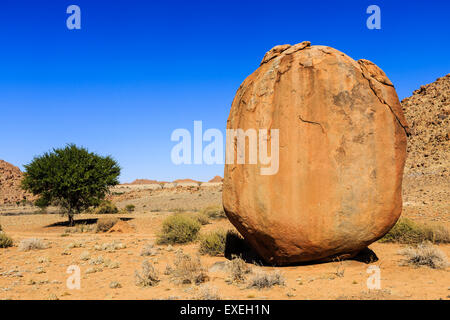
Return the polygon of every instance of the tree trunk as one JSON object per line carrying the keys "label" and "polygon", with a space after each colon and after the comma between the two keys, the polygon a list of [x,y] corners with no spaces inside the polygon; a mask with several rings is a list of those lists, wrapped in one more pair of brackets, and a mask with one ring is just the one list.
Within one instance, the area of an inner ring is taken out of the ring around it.
{"label": "tree trunk", "polygon": [[69,226],[73,226],[74,224],[74,220],[73,215],[74,214],[70,213],[69,212],[68,217]]}

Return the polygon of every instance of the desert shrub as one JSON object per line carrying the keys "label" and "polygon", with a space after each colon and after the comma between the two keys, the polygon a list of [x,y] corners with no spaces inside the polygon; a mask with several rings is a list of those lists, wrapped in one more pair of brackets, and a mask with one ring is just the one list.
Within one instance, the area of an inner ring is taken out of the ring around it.
{"label": "desert shrub", "polygon": [[126,204],[125,210],[126,208],[126,211],[130,213],[135,211],[135,205],[131,204],[127,205]]}
{"label": "desert shrub", "polygon": [[435,247],[430,243],[425,242],[420,244],[415,247],[409,247],[402,250],[398,252],[406,257],[406,263],[418,267],[423,266],[427,266],[434,269],[442,269],[446,268],[449,264],[445,255],[442,251]]}
{"label": "desert shrub", "polygon": [[232,260],[228,261],[227,263],[227,267],[229,274],[229,281],[232,282],[241,282],[245,280],[246,276],[252,272],[251,268],[250,268],[242,258],[238,256],[233,256]]}
{"label": "desert shrub", "polygon": [[174,268],[169,268],[169,272],[166,267],[166,271],[172,276],[174,281],[178,283],[187,284],[201,284],[209,279],[206,269],[202,266],[199,256],[193,257],[189,255],[182,252],[177,252],[175,257],[174,264]]}
{"label": "desert shrub", "polygon": [[4,233],[2,232],[0,232],[0,248],[7,248],[12,246],[13,244],[13,240],[8,236]]}
{"label": "desert shrub", "polygon": [[109,201],[102,201],[98,207],[94,208],[94,211],[93,209],[92,213],[97,214],[115,214],[119,212],[118,208],[111,202]]}
{"label": "desert shrub", "polygon": [[135,271],[135,282],[137,286],[144,287],[148,287],[157,285],[160,280],[157,272],[151,263],[145,260],[142,264],[142,270],[141,272]]}
{"label": "desert shrub", "polygon": [[209,218],[206,214],[199,212],[201,213],[195,213],[191,215],[190,216],[194,219],[198,221],[201,225],[205,225],[210,224],[210,222]]}
{"label": "desert shrub", "polygon": [[41,239],[35,238],[31,238],[29,239],[25,239],[20,242],[19,247],[19,251],[25,251],[36,250],[45,249],[48,247]]}
{"label": "desert shrub", "polygon": [[208,284],[203,284],[205,285],[200,286],[199,291],[196,297],[196,299],[201,300],[219,300],[221,299],[219,293],[218,295],[218,291],[217,287],[212,286]]}
{"label": "desert shrub", "polygon": [[2,229],[1,223],[0,225],[0,232],[4,231]]}
{"label": "desert shrub", "polygon": [[202,213],[206,215],[211,219],[217,219],[226,218],[226,216],[223,208],[221,205],[218,205],[214,206],[209,206],[203,209],[201,212]]}
{"label": "desert shrub", "polygon": [[116,218],[112,218],[106,217],[108,218],[100,218],[97,220],[96,231],[97,232],[105,232],[112,228],[112,227],[120,220]]}
{"label": "desert shrub", "polygon": [[198,233],[201,227],[200,223],[192,218],[181,214],[176,214],[171,216],[170,216],[164,220],[161,233],[158,236],[157,244],[164,244],[187,243],[193,241],[197,238]]}
{"label": "desert shrub", "polygon": [[248,288],[254,288],[259,289],[270,288],[276,285],[284,286],[285,284],[285,280],[282,274],[278,271],[266,272],[259,271],[255,273],[254,273],[252,277],[250,277],[248,284]]}
{"label": "desert shrub", "polygon": [[394,226],[379,242],[392,242],[406,244],[416,244],[421,243],[424,241],[429,241],[433,243],[450,243],[450,233],[443,226],[431,225],[426,225],[415,222],[407,218],[400,218]]}
{"label": "desert shrub", "polygon": [[223,230],[218,230],[209,233],[203,236],[200,243],[200,247],[199,252],[202,254],[206,254],[212,256],[217,256],[224,255],[226,240],[227,232]]}

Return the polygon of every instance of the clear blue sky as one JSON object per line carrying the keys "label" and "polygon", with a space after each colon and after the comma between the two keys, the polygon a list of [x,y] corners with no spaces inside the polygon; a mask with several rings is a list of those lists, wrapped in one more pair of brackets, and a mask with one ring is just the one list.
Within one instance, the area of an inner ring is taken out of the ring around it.
{"label": "clear blue sky", "polygon": [[[217,174],[223,175],[223,165],[175,165],[171,163],[170,152],[175,143],[169,140],[172,131],[177,128],[192,129],[194,120],[202,120],[204,128],[224,129],[233,97],[241,82],[257,68],[265,52],[277,44],[293,44],[308,40],[313,44],[328,45],[339,49],[355,59],[366,58],[380,66],[396,86],[400,99],[408,96],[417,88],[450,72],[450,1],[424,1],[300,1],[147,1],[41,0],[37,1],[3,0],[0,6],[0,158],[19,166],[28,163],[36,155],[71,142],[84,146],[93,151],[114,156],[123,168],[121,181],[125,182],[140,178],[171,180],[178,178],[209,179]],[[81,7],[81,30],[68,30],[66,26],[66,9],[71,3]],[[366,7],[376,3],[381,9],[381,30],[366,29]]]}

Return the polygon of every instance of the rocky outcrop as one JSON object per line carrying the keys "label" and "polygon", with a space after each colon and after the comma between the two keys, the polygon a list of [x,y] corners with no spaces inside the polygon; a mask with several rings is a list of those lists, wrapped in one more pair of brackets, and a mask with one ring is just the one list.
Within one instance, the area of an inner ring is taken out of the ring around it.
{"label": "rocky outcrop", "polygon": [[450,73],[432,83],[421,86],[419,90],[414,91],[412,96],[404,99],[402,102],[403,109],[408,122],[411,127],[411,135],[408,139],[408,155],[405,167],[405,174],[414,176],[421,175],[438,175],[450,177],[450,161],[449,157],[450,143]]}
{"label": "rocky outcrop", "polygon": [[21,201],[32,201],[36,198],[21,189],[21,181],[23,176],[21,170],[17,167],[5,161],[0,160],[0,205],[7,204],[14,204]]}
{"label": "rocky outcrop", "polygon": [[223,178],[219,176],[215,176],[215,177],[207,182],[212,183],[219,183],[223,182]]}

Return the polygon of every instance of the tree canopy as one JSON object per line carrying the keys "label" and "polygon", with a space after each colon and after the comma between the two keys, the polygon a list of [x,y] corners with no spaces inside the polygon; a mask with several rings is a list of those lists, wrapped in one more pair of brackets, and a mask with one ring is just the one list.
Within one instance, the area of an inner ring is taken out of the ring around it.
{"label": "tree canopy", "polygon": [[73,225],[73,215],[78,213],[90,207],[99,205],[109,191],[110,187],[118,184],[118,178],[120,174],[120,168],[116,161],[109,156],[103,157],[89,151],[82,147],[78,147],[73,144],[68,144],[65,148],[55,149],[40,156],[34,158],[31,163],[24,166],[26,170],[22,182],[22,188],[34,194],[39,196],[36,205],[43,207],[51,205],[58,205],[64,209],[69,218],[69,224]]}

